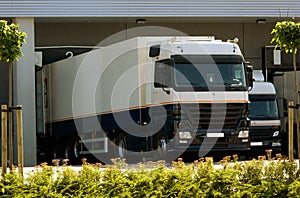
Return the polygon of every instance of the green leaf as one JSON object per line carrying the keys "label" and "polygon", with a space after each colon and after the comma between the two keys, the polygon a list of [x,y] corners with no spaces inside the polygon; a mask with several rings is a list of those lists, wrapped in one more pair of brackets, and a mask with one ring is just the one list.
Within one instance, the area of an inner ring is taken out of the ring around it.
{"label": "green leaf", "polygon": [[0,41],[1,45],[0,50],[0,60],[7,62],[18,60],[18,57],[22,56],[21,47],[26,41],[25,40],[26,36],[27,36],[25,32],[22,32],[18,30],[19,26],[13,23],[9,24],[8,24],[6,20],[0,20]]}
{"label": "green leaf", "polygon": [[271,40],[271,43],[274,43],[287,53],[297,53],[297,50],[300,46],[300,22],[287,21],[283,21],[281,22],[277,22],[274,28],[272,29],[271,34],[274,34],[274,36]]}

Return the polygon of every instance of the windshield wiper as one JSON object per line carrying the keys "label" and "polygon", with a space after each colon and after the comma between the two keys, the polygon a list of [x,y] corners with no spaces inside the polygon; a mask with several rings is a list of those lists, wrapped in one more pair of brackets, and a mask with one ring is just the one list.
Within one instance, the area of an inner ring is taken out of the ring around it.
{"label": "windshield wiper", "polygon": [[206,86],[204,87],[207,87],[206,83],[204,86],[203,86],[203,84],[192,82],[188,82],[186,83],[182,83],[178,84],[179,86],[182,85],[190,85],[194,87],[195,86],[202,87]]}
{"label": "windshield wiper", "polygon": [[182,88],[191,88],[198,91],[207,91],[209,90],[206,84],[202,84],[191,82],[186,82],[188,83],[183,83],[177,84],[177,87]]}

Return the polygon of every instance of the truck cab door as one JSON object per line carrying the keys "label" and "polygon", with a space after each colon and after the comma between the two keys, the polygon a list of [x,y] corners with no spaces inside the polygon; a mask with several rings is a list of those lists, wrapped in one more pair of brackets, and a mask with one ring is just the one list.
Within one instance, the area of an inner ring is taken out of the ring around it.
{"label": "truck cab door", "polygon": [[172,72],[172,68],[171,64],[172,64],[170,59],[164,59],[166,60],[157,61],[155,62],[154,81],[154,94],[157,100],[156,102],[159,104],[163,104],[172,102],[172,95],[173,95],[171,86]]}

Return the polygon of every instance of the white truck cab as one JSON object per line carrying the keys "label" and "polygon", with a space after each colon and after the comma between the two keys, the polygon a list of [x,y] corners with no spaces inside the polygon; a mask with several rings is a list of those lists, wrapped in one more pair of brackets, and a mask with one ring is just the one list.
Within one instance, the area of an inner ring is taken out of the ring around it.
{"label": "white truck cab", "polygon": [[250,142],[251,150],[256,152],[259,151],[263,154],[268,149],[272,149],[275,154],[281,151],[281,131],[280,129],[281,125],[278,107],[276,91],[274,85],[269,82],[265,82],[261,71],[253,71],[254,77],[253,87],[249,94],[250,104],[250,112],[249,117],[251,121],[250,136]]}

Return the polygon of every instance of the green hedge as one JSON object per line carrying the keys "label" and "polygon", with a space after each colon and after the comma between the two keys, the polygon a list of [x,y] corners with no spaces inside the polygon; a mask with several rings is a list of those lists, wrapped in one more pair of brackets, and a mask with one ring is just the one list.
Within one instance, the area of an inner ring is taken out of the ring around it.
{"label": "green hedge", "polygon": [[68,197],[190,197],[281,197],[300,197],[300,181],[298,163],[293,160],[289,160],[280,158],[267,160],[263,157],[244,162],[237,162],[237,156],[229,156],[220,161],[218,166],[214,166],[212,158],[199,159],[190,164],[186,164],[180,159],[172,163],[172,167],[167,167],[163,161],[156,162],[140,163],[133,167],[127,167],[124,160],[118,159],[113,160],[114,165],[105,167],[105,168],[99,164],[88,164],[85,160],[80,171],[76,171],[69,166],[49,166],[46,164],[36,167],[36,171],[23,176],[14,170],[0,177],[0,197],[49,197],[53,198]]}

